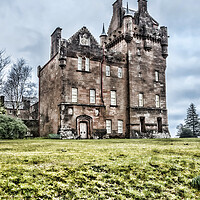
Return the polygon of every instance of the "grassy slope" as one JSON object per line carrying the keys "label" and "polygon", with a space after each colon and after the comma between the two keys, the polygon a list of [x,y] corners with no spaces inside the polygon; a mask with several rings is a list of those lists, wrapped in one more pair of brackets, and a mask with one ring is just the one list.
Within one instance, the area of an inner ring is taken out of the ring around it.
{"label": "grassy slope", "polygon": [[9,198],[21,199],[27,197],[31,197],[31,199],[54,199],[86,199],[181,199],[200,199],[200,192],[190,186],[191,180],[200,174],[200,139],[182,139],[160,140],[83,140],[75,141],[45,140],[26,140],[0,141],[0,199]]}

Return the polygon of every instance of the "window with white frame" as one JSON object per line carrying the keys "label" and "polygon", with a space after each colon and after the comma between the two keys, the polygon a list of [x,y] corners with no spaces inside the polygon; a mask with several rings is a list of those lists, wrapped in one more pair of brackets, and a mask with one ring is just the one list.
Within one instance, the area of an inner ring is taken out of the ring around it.
{"label": "window with white frame", "polygon": [[106,66],[106,76],[109,77],[110,75],[110,66]]}
{"label": "window with white frame", "polygon": [[112,121],[110,120],[106,120],[106,128],[108,134],[109,132],[109,135],[112,131]]}
{"label": "window with white frame", "polygon": [[78,56],[78,70],[82,70],[82,57]]}
{"label": "window with white frame", "polygon": [[156,95],[156,108],[160,108],[160,96],[158,95]]}
{"label": "window with white frame", "polygon": [[143,93],[140,93],[139,96],[139,107],[143,107],[144,106]]}
{"label": "window with white frame", "polygon": [[118,67],[118,78],[122,78],[122,68]]}
{"label": "window with white frame", "polygon": [[85,62],[85,71],[89,72],[90,70],[90,59],[86,57]]}
{"label": "window with white frame", "polygon": [[122,120],[118,120],[118,133],[123,133],[123,121]]}
{"label": "window with white frame", "polygon": [[158,82],[159,80],[159,72],[157,71],[155,71],[155,81]]}
{"label": "window with white frame", "polygon": [[116,101],[116,91],[111,91],[111,104],[112,106],[116,106],[117,102]]}
{"label": "window with white frame", "polygon": [[95,103],[96,99],[96,91],[93,89],[91,89],[90,92],[90,103]]}
{"label": "window with white frame", "polygon": [[77,98],[78,94],[78,89],[76,88],[72,88],[72,101],[73,103],[77,103],[78,97]]}

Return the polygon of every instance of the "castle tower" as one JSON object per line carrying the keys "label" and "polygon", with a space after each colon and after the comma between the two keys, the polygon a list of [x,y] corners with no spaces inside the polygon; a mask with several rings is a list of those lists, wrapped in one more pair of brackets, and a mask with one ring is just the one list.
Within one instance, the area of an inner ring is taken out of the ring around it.
{"label": "castle tower", "polygon": [[[131,138],[138,137],[169,137],[168,124],[168,119],[166,105],[166,84],[165,80],[166,60],[168,53],[168,42],[167,27],[160,27],[157,21],[148,13],[147,4],[147,0],[138,0],[138,11],[129,10],[128,3],[126,8],[122,8],[122,1],[117,1],[113,4],[115,8],[114,11],[121,10],[122,18],[113,13],[111,23],[108,32],[109,33],[106,47],[108,52],[111,51],[116,51],[128,54],[127,55],[126,65],[127,73],[127,86],[128,90],[127,95],[127,123],[126,125],[128,134]],[[121,24],[114,22],[119,22],[121,19]],[[117,36],[116,38],[117,33],[122,33]]]}

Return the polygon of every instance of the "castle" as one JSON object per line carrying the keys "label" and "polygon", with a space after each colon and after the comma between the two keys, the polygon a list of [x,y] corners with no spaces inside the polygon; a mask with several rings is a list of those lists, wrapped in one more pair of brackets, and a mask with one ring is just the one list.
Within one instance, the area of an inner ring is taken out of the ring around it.
{"label": "castle", "polygon": [[62,38],[61,32],[62,28],[58,28],[51,34],[51,53],[49,62],[44,67],[38,67],[39,87],[39,122],[40,136],[46,136],[51,133],[60,134],[61,138],[69,139],[116,138],[166,138],[171,137],[168,128],[168,118],[166,104],[166,83],[165,79],[166,61],[168,54],[168,40],[167,27],[159,27],[158,22],[151,17],[147,9],[147,0],[138,0],[138,11],[129,9],[128,4],[126,8],[123,7],[122,0],[117,0],[113,5],[113,14],[107,34],[104,27],[100,36],[100,45],[85,26],[83,27],[70,38],[67,40]]}

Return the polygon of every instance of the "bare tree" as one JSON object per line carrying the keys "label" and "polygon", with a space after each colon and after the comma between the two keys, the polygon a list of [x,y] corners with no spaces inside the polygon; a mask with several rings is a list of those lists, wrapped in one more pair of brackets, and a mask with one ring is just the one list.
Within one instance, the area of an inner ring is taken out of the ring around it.
{"label": "bare tree", "polygon": [[2,83],[3,74],[3,70],[4,70],[6,66],[10,64],[10,57],[8,56],[7,58],[5,55],[5,50],[0,50],[0,86]]}
{"label": "bare tree", "polygon": [[18,60],[17,63],[13,64],[11,70],[8,75],[7,79],[4,85],[4,93],[6,96],[12,103],[13,110],[14,110],[17,117],[19,109],[20,105],[20,101],[21,103],[24,96],[28,96],[35,95],[36,91],[35,86],[35,84],[31,82],[31,74],[32,68],[26,64],[26,61],[22,58]]}

